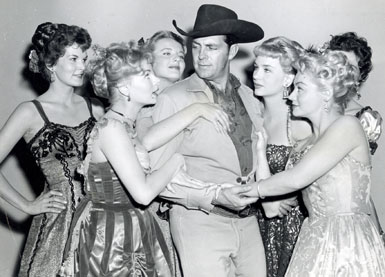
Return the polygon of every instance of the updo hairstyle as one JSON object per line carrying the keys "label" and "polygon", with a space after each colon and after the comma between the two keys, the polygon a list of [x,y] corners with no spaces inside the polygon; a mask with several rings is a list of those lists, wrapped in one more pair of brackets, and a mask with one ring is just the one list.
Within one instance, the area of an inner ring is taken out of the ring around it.
{"label": "updo hairstyle", "polygon": [[328,90],[332,92],[334,101],[340,108],[342,112],[347,104],[356,94],[356,89],[359,73],[357,68],[349,63],[345,54],[339,52],[327,50],[323,54],[317,53],[305,53],[293,64],[299,74],[309,74],[315,81],[317,86],[322,90]]}
{"label": "updo hairstyle", "polygon": [[54,66],[60,57],[64,56],[67,47],[77,44],[83,51],[87,50],[90,46],[92,41],[88,31],[80,27],[74,25],[70,26],[65,24],[56,24],[49,22],[39,24],[32,38],[32,43],[37,55],[37,72],[41,73],[44,79],[50,82],[51,80],[51,73],[46,66]]}
{"label": "updo hairstyle", "polygon": [[372,64],[371,60],[372,54],[372,49],[368,44],[366,39],[358,36],[355,32],[347,32],[339,35],[333,36],[326,48],[332,50],[337,50],[349,52],[353,52],[356,56],[358,61],[359,73],[360,75],[358,81],[360,87],[367,79],[369,74],[372,69]]}
{"label": "updo hairstyle", "polygon": [[114,89],[119,83],[123,79],[142,71],[140,64],[143,57],[143,52],[139,49],[134,41],[126,43],[113,43],[105,49],[99,46],[94,46],[93,49],[95,52],[96,58],[89,63],[87,69],[87,73],[93,86],[96,95],[107,99],[111,102],[114,95]]}
{"label": "updo hairstyle", "polygon": [[184,50],[185,48],[185,44],[183,38],[177,34],[171,31],[163,30],[155,33],[144,43],[143,47],[144,57],[147,59],[148,63],[152,64],[153,62],[153,58],[152,54],[155,49],[155,45],[159,40],[168,38],[169,39],[175,40],[177,42],[181,45]]}
{"label": "updo hairstyle", "polygon": [[288,74],[295,74],[295,70],[292,65],[294,61],[296,61],[299,57],[304,51],[303,47],[297,42],[282,36],[274,37],[269,39],[265,41],[260,45],[254,48],[253,52],[256,57],[261,56],[273,58],[277,60],[278,58],[284,72]]}

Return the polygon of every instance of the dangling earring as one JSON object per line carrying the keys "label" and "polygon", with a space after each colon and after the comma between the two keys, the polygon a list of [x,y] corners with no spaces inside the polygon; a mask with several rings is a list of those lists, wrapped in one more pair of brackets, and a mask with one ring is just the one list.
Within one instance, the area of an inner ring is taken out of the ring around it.
{"label": "dangling earring", "polygon": [[288,86],[283,86],[283,99],[288,99],[289,95],[289,90]]}
{"label": "dangling earring", "polygon": [[50,77],[50,81],[51,83],[55,81],[56,79],[55,75],[55,71],[49,71],[51,72]]}
{"label": "dangling earring", "polygon": [[325,100],[323,104],[323,108],[325,112],[329,112],[330,108],[329,103],[329,101]]}
{"label": "dangling earring", "polygon": [[129,94],[125,97],[127,97],[127,101],[130,102],[131,98],[130,100],[130,94]]}

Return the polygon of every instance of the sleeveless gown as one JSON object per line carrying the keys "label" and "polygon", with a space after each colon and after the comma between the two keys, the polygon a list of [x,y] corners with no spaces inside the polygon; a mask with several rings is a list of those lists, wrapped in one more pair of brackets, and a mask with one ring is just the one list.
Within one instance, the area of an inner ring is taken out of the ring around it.
{"label": "sleeveless gown", "polygon": [[[328,172],[302,191],[303,199],[309,214],[302,226],[292,258],[285,276],[335,276],[358,277],[385,276],[385,250],[378,232],[368,214],[370,210],[369,206],[371,179],[371,167],[355,160],[348,155]],[[288,168],[299,161],[308,147],[305,151],[293,153],[288,163]]]}
{"label": "sleeveless gown", "polygon": [[27,144],[28,147],[45,177],[46,183],[44,191],[55,190],[62,192],[67,201],[67,208],[58,214],[48,213],[34,216],[26,242],[21,262],[19,276],[43,276],[48,277],[55,276],[60,268],[71,222],[74,212],[80,200],[85,196],[82,180],[76,177],[75,170],[82,161],[85,153],[86,142],[93,127],[95,122],[89,100],[85,98],[90,112],[89,119],[74,127],[67,126],[50,122],[41,105],[36,99],[32,101],[43,119],[45,124]]}
{"label": "sleeveless gown", "polygon": [[[297,238],[299,234],[302,223],[305,217],[306,209],[304,208],[300,193],[297,192],[289,196],[296,195],[299,203],[299,205],[291,209],[288,215],[287,215],[282,218],[277,217],[273,218],[267,218],[264,214],[261,205],[257,210],[257,216],[261,234],[265,249],[267,273],[268,277],[284,276],[292,255]],[[271,174],[273,175],[285,170],[285,167],[292,149],[291,146],[268,144],[267,147],[266,154]],[[279,197],[273,197],[270,199],[279,199]],[[284,198],[288,198],[287,194]]]}
{"label": "sleeveless gown", "polygon": [[[171,276],[171,263],[166,243],[158,224],[147,208],[136,203],[127,192],[111,166],[108,162],[97,163],[89,162],[92,150],[92,142],[98,135],[98,129],[112,119],[105,119],[97,123],[89,141],[88,153],[83,169],[86,175],[89,192],[88,197],[84,199],[77,209],[71,229],[71,237],[67,245],[67,257],[63,264],[61,276],[111,276],[121,277],[132,276],[152,276],[167,277]],[[137,153],[138,158],[144,168],[149,167],[149,155],[136,139],[134,128],[125,123],[120,124],[126,124],[127,129],[131,136]]]}

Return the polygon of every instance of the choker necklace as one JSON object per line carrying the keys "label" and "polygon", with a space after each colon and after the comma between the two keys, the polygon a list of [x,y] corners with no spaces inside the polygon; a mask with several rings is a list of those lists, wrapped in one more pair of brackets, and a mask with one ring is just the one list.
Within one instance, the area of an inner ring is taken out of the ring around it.
{"label": "choker necklace", "polygon": [[135,128],[135,121],[130,118],[126,116],[122,113],[115,110],[111,108],[109,110],[119,115],[130,122],[130,124],[131,122],[134,128]]}

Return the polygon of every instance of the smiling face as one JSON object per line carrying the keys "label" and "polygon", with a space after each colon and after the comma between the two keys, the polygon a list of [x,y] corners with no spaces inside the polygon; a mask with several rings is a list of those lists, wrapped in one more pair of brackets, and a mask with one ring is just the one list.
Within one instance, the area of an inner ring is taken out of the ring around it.
{"label": "smiling face", "polygon": [[314,79],[310,74],[302,73],[297,73],[294,82],[295,88],[288,98],[292,103],[292,107],[293,115],[299,117],[308,117],[313,114],[317,113],[322,110],[323,106],[323,98],[322,93],[319,87]]}
{"label": "smiling face", "polygon": [[266,97],[271,95],[282,94],[283,88],[284,86],[288,87],[291,83],[293,76],[284,72],[282,67],[278,58],[274,58],[265,56],[258,56],[255,61],[254,66],[253,78],[254,86],[254,92],[256,96]]}
{"label": "smiling face", "polygon": [[155,104],[156,100],[156,93],[155,93],[158,89],[157,84],[159,80],[152,72],[147,70],[144,70],[136,74],[133,74],[123,81],[117,86],[121,94],[125,95],[130,97],[130,101],[134,102],[142,106],[146,105]]}
{"label": "smiling face", "polygon": [[157,41],[154,45],[154,49],[152,52],[153,61],[152,66],[154,73],[158,78],[166,80],[173,83],[181,79],[181,77],[185,68],[185,60],[184,62],[185,52],[183,46],[179,43],[173,39],[169,38],[164,38]]}
{"label": "smiling face", "polygon": [[[201,78],[209,81],[220,82],[221,79],[228,74],[230,61],[236,53],[232,54],[228,46],[225,41],[225,36],[219,35],[221,36],[212,36],[199,38],[195,38],[192,43],[192,48],[193,64],[197,74]],[[234,48],[234,45],[230,46]]]}
{"label": "smiling face", "polygon": [[55,75],[55,82],[60,82],[68,86],[78,87],[83,85],[85,65],[86,61],[88,57],[87,52],[82,50],[76,43],[71,46],[67,47],[64,56],[60,57],[57,62],[53,67],[52,65],[52,70]]}

